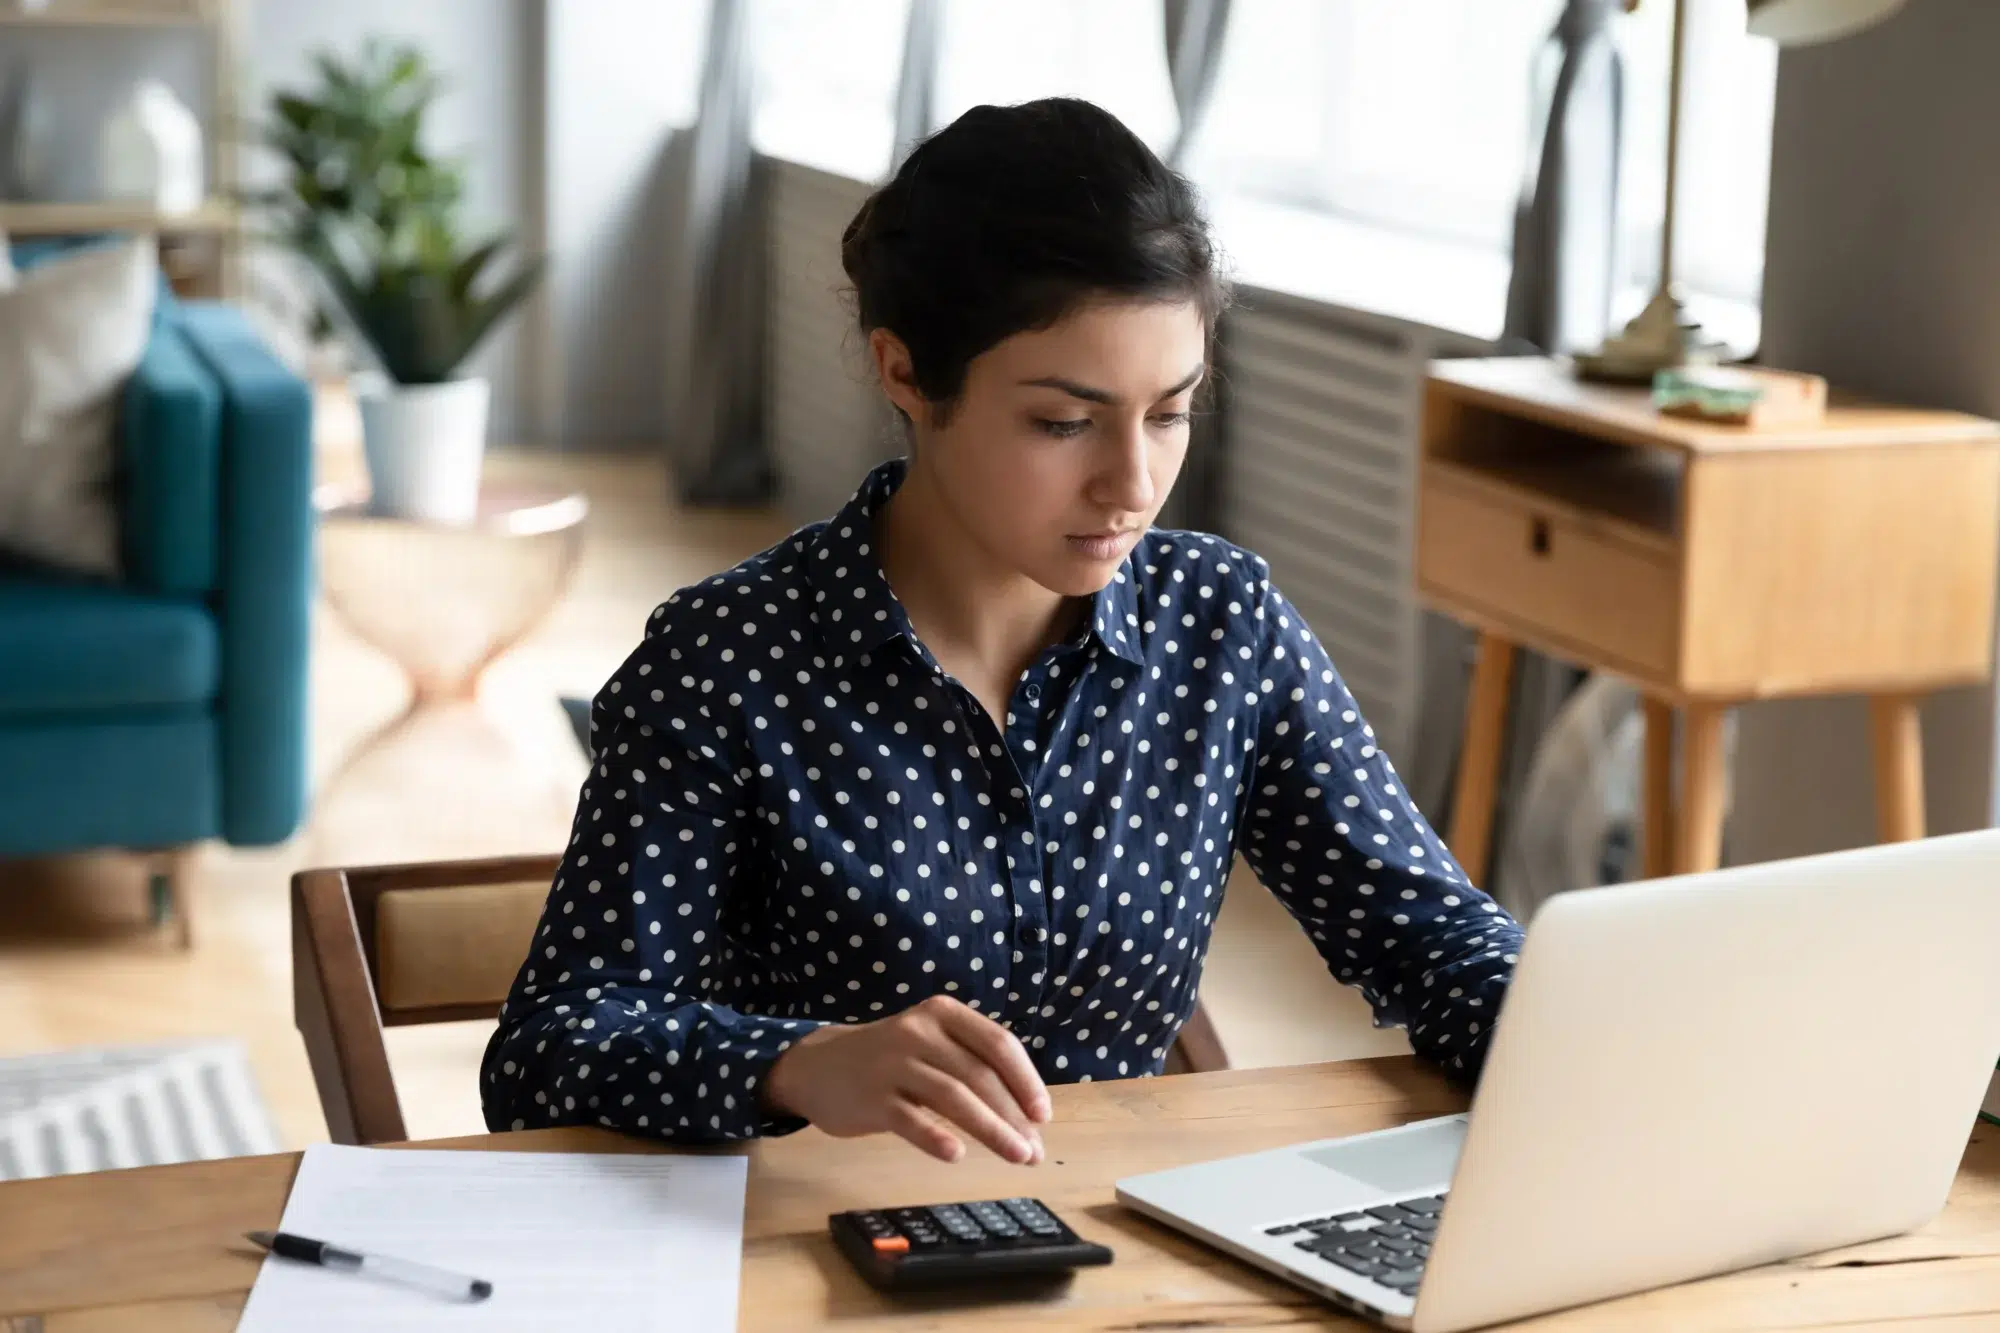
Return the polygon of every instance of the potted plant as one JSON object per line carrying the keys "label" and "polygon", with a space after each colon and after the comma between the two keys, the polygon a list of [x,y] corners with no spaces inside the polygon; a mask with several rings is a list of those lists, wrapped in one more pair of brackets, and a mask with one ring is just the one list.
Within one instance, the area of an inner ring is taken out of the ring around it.
{"label": "potted plant", "polygon": [[386,380],[358,392],[375,511],[431,522],[467,523],[475,516],[491,394],[485,379],[454,376],[496,325],[530,293],[541,272],[539,258],[516,264],[502,277],[500,259],[514,241],[506,230],[471,239],[462,220],[464,170],[458,162],[433,155],[423,142],[423,123],[440,85],[420,50],[371,40],[352,63],[324,51],[315,57],[319,86],[309,93],[280,90],[271,98],[271,119],[261,136],[287,166],[284,184],[251,197],[275,219],[274,237],[304,257],[331,296],[327,318],[355,334]]}

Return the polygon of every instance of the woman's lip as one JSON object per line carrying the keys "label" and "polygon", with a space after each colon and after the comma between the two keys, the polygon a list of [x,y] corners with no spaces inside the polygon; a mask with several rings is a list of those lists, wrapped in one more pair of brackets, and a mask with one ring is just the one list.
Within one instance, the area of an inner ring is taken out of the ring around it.
{"label": "woman's lip", "polygon": [[1067,539],[1073,550],[1094,561],[1105,561],[1122,558],[1131,544],[1124,539],[1134,534],[1132,529],[1120,533],[1077,535],[1070,535]]}
{"label": "woman's lip", "polygon": [[1088,540],[1092,541],[1111,540],[1124,537],[1138,531],[1138,529],[1124,529],[1107,531],[1073,534],[1069,535],[1075,540]]}

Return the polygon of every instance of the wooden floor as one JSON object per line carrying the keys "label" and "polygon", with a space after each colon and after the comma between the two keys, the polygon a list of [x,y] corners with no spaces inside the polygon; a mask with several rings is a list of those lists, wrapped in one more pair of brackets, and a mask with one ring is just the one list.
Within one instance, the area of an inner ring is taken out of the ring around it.
{"label": "wooden floor", "polygon": [[[196,869],[201,925],[196,949],[184,954],[145,929],[139,869],[126,857],[106,855],[39,863],[0,863],[0,1056],[82,1046],[230,1035],[244,1040],[286,1145],[324,1139],[324,1124],[291,1016],[287,881],[303,865],[559,849],[563,843],[583,767],[556,702],[559,694],[591,694],[637,640],[650,609],[677,587],[727,566],[783,536],[789,526],[772,515],[683,511],[672,504],[660,465],[630,458],[497,454],[491,466],[502,475],[581,488],[593,503],[585,556],[572,593],[541,629],[490,672],[484,707],[521,763],[494,764],[492,730],[439,729],[347,774],[291,845],[265,852],[204,847]],[[1298,928],[1247,873],[1238,872],[1225,903],[1202,990],[1237,1065],[1263,1065],[1408,1051],[1400,1033],[1371,1031],[1365,1005],[1331,981]],[[321,606],[315,613],[312,682],[313,770],[323,782],[361,738],[401,711],[408,694],[397,668],[351,635]],[[413,1138],[481,1129],[474,1079],[489,1022],[391,1031],[391,1053]]]}

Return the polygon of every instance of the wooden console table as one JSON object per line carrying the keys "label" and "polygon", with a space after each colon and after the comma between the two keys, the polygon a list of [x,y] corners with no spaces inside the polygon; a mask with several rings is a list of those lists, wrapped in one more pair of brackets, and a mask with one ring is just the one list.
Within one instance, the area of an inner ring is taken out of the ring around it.
{"label": "wooden console table", "polygon": [[[1731,705],[1761,698],[1852,693],[1870,696],[1880,834],[1885,841],[1924,835],[1919,703],[1925,691],[1988,679],[1992,664],[1996,570],[2000,570],[2000,424],[1955,413],[1838,402],[1815,424],[1765,432],[1658,415],[1646,391],[1582,383],[1557,359],[1504,358],[1436,362],[1428,384],[1422,443],[1416,578],[1427,603],[1480,631],[1448,843],[1477,882],[1489,869],[1493,801],[1518,646],[1630,680],[1645,697],[1644,863],[1647,876],[1713,869],[1719,860],[1724,798],[1724,724]],[[1672,790],[1675,712],[1684,723],[1679,800]]]}

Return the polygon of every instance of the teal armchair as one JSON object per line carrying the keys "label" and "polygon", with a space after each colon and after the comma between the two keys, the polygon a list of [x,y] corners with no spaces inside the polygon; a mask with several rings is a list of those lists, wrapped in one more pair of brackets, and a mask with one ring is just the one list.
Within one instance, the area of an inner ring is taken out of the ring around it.
{"label": "teal armchair", "polygon": [[186,885],[176,882],[186,848],[209,838],[249,846],[282,842],[299,826],[306,803],[306,701],[313,517],[310,396],[306,385],[275,361],[236,310],[164,299],[147,352],[126,390],[120,430],[123,577],[114,584],[68,577],[39,568],[0,562],[0,859],[119,847],[151,854],[155,920],[175,918],[187,939]]}

